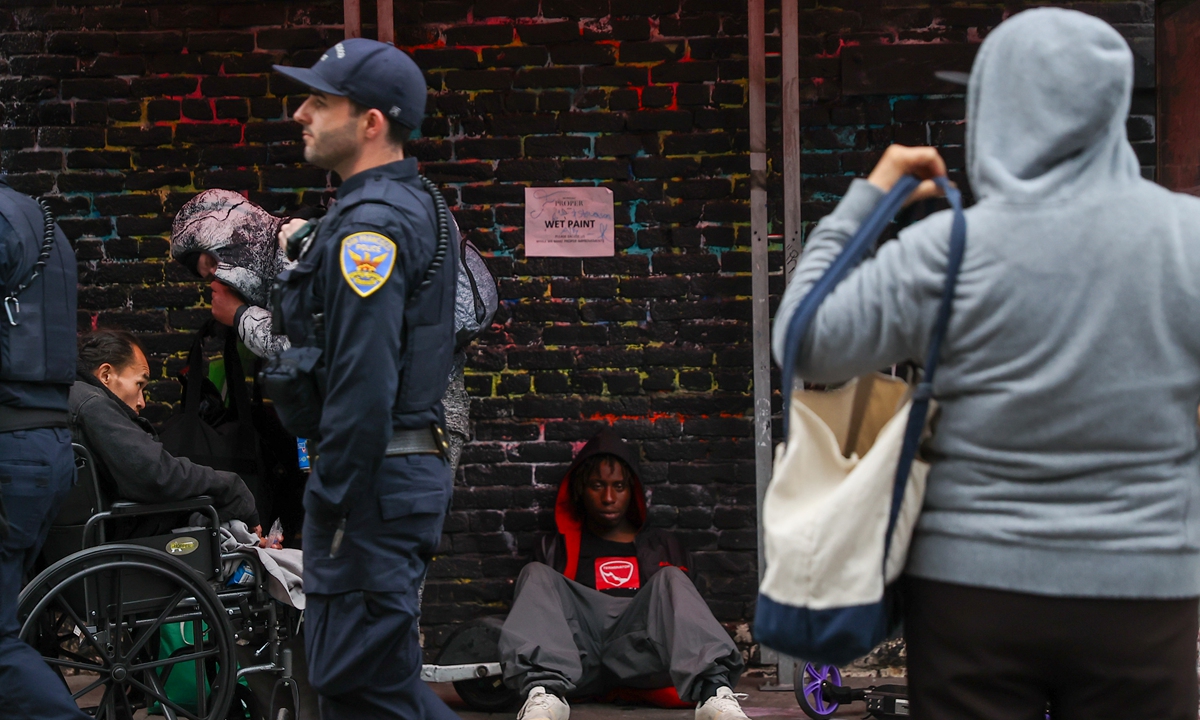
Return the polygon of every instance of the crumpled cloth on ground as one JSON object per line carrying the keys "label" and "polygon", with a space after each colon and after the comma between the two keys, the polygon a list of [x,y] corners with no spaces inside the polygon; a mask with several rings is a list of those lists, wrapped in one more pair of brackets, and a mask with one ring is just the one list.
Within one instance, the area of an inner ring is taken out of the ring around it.
{"label": "crumpled cloth on ground", "polygon": [[[221,539],[221,552],[226,553],[253,548],[263,569],[267,575],[267,590],[273,598],[287,605],[303,610],[306,604],[303,588],[303,552],[297,549],[286,549],[262,548],[258,546],[258,538],[243,521],[235,520],[222,524],[220,529]],[[235,572],[241,561],[236,559],[225,560],[221,579],[226,580]]]}

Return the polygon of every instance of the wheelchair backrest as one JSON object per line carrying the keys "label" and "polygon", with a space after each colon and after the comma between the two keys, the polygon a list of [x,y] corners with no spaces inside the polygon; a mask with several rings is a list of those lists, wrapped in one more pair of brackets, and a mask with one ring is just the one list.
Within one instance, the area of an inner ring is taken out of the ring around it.
{"label": "wheelchair backrest", "polygon": [[53,525],[84,525],[91,516],[108,508],[108,504],[100,489],[98,473],[95,460],[89,449],[78,443],[72,444],[77,472],[77,482],[65,499]]}
{"label": "wheelchair backrest", "polygon": [[65,498],[58,514],[51,526],[42,550],[43,559],[49,564],[84,549],[84,535],[86,523],[92,516],[110,508],[100,489],[96,461],[89,449],[78,443],[72,443],[77,473],[76,482]]}

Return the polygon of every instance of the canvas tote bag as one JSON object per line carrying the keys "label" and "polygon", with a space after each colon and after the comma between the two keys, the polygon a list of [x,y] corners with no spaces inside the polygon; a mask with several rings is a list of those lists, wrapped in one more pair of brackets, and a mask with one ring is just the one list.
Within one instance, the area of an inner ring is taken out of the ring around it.
{"label": "canvas tote bag", "polygon": [[923,498],[928,465],[914,458],[929,415],[933,380],[952,305],[957,276],[965,247],[966,224],[959,192],[942,177],[937,180],[954,211],[946,279],[920,382],[913,388],[900,379],[872,373],[829,392],[792,387],[798,350],[821,302],[874,247],[879,236],[919,181],[906,175],[880,203],[796,309],[787,329],[787,348],[783,366],[786,443],[779,446],[762,513],[766,570],[760,585],[755,624],[755,639],[764,645],[808,661],[842,665],[863,656],[888,637],[899,621],[893,584],[902,571]]}

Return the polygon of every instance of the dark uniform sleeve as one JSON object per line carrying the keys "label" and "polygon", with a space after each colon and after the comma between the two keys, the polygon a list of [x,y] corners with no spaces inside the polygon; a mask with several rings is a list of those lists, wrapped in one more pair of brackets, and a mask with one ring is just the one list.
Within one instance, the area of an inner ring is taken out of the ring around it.
{"label": "dark uniform sleeve", "polygon": [[359,493],[364,491],[379,467],[392,434],[392,411],[398,392],[401,345],[407,285],[402,246],[408,239],[388,237],[380,227],[347,224],[329,244],[323,266],[326,347],[327,387],[320,425],[322,435],[316,466],[319,481],[312,490],[325,504],[337,506],[338,514],[344,515]]}

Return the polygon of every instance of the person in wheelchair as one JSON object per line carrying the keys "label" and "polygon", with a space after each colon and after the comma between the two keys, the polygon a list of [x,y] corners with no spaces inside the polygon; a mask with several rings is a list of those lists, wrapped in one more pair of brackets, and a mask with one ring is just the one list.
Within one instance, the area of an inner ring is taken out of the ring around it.
{"label": "person in wheelchair", "polygon": [[[238,475],[198,465],[185,458],[174,457],[163,448],[152,425],[138,414],[145,404],[143,391],[149,379],[149,366],[143,350],[130,332],[99,330],[84,335],[79,342],[77,379],[69,391],[69,423],[74,440],[89,449],[96,459],[101,491],[111,499],[154,504],[209,495],[222,522],[241,520],[261,538],[261,524],[251,492]],[[187,522],[186,518],[167,516],[147,516],[115,523],[115,539],[158,535]]]}
{"label": "person in wheelchair", "polygon": [[591,439],[579,453],[560,483],[556,506],[557,533],[543,539],[535,560],[518,575],[512,609],[503,625],[498,645],[506,683],[528,697],[517,720],[566,720],[569,716],[568,697],[614,695],[674,707],[696,704],[696,720],[746,720],[732,690],[745,666],[740,652],[689,579],[691,556],[672,532],[645,526],[646,502],[633,450],[614,431],[606,429]]}

